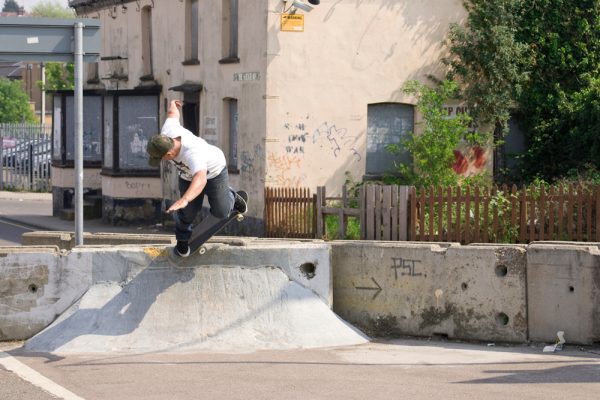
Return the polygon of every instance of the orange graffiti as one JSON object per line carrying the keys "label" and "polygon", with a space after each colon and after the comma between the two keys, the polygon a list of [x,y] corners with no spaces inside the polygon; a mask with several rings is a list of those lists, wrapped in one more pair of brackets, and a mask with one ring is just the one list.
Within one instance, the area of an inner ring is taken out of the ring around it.
{"label": "orange graffiti", "polygon": [[286,171],[290,170],[294,167],[300,168],[300,163],[301,165],[302,159],[298,156],[288,155],[284,155],[278,156],[271,152],[268,156],[268,164],[275,169]]}

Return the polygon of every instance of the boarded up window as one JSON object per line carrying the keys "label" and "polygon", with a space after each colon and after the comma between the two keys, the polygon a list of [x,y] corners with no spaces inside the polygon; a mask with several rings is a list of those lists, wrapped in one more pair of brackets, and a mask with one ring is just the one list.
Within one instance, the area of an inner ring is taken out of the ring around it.
{"label": "boarded up window", "polygon": [[[82,111],[83,113],[83,161],[93,161],[102,162],[102,98],[98,96],[84,95]],[[74,98],[71,94],[66,97],[66,112],[65,114],[66,122],[65,126],[66,130],[66,159],[72,161],[75,157],[74,151],[75,145],[75,137],[74,116]]]}
{"label": "boarded up window", "polygon": [[412,164],[410,155],[407,151],[403,151],[399,154],[392,155],[385,147],[392,144],[398,145],[402,148],[402,142],[414,129],[414,107],[411,105],[394,103],[369,104],[368,109],[367,150],[366,167],[366,175],[380,176],[384,174],[394,172],[394,162]]}
{"label": "boarded up window", "polygon": [[148,156],[146,152],[146,147],[149,140],[153,135],[159,133],[158,116],[158,97],[154,95],[141,95],[137,96],[118,96],[118,150],[119,162],[118,167],[121,169],[130,170],[132,169],[139,170],[156,169],[148,166]]}

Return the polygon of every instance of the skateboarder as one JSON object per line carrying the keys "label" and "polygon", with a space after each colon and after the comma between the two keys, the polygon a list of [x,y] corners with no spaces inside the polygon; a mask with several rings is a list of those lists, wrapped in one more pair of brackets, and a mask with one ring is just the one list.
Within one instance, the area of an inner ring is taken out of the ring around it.
{"label": "skateboarder", "polygon": [[192,232],[192,224],[197,214],[202,208],[204,196],[208,197],[211,214],[217,218],[222,219],[227,218],[233,210],[243,213],[247,212],[247,205],[245,200],[230,188],[226,160],[222,150],[208,143],[180,125],[179,121],[182,102],[178,100],[172,100],[169,105],[167,117],[160,134],[153,136],[147,146],[147,152],[150,156],[149,164],[155,167],[159,165],[161,161],[172,161],[178,169],[179,178],[178,183],[181,198],[175,202],[167,209],[167,213],[174,213],[176,239],[177,243],[174,250],[175,254],[181,257],[187,257],[190,253],[189,242]]}

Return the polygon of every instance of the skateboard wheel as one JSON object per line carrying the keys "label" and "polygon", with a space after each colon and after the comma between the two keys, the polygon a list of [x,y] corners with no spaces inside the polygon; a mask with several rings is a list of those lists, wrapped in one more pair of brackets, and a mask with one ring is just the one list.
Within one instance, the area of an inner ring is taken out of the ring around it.
{"label": "skateboard wheel", "polygon": [[237,221],[239,222],[243,221],[244,217],[242,214],[238,214],[236,218]]}
{"label": "skateboard wheel", "polygon": [[199,250],[199,254],[201,254],[201,255],[206,253],[206,249],[205,247],[201,247]]}

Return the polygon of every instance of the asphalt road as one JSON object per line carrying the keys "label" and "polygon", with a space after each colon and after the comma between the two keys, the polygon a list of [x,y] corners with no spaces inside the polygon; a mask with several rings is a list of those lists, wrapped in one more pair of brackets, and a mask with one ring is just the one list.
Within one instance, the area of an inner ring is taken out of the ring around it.
{"label": "asphalt road", "polygon": [[[436,399],[485,400],[528,399],[553,400],[596,399],[600,390],[600,351],[592,349],[582,350],[576,346],[567,346],[561,353],[542,353],[542,346],[496,346],[420,340],[400,340],[338,348],[305,350],[267,351],[237,354],[199,353],[188,354],[173,353],[119,354],[115,353],[59,355],[25,353],[18,349],[5,349],[0,354],[0,364],[12,361],[40,374],[50,382],[48,390],[67,390],[64,398],[93,400],[234,399],[320,399],[335,400],[364,399]],[[22,399],[15,396],[17,383],[4,384],[2,379],[0,398],[7,400]]]}
{"label": "asphalt road", "polygon": [[26,232],[29,232],[33,230],[24,225],[12,222],[6,221],[0,217],[0,246],[21,246],[21,235]]}

